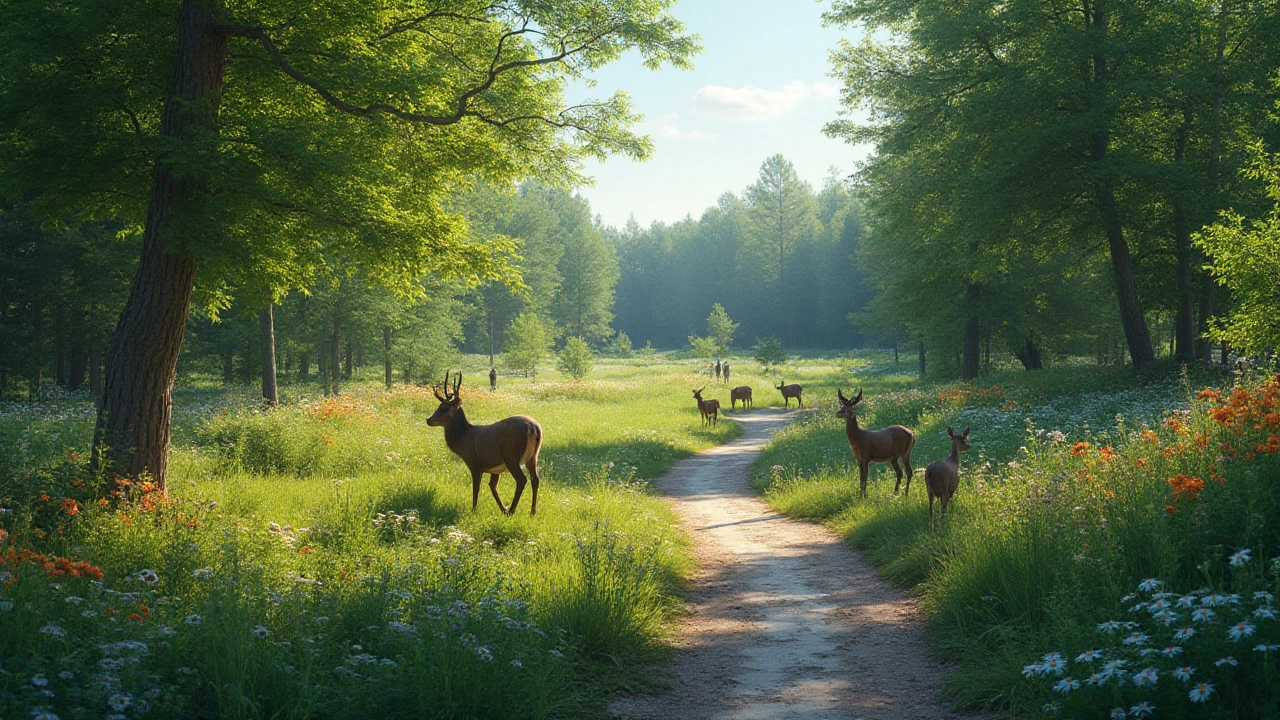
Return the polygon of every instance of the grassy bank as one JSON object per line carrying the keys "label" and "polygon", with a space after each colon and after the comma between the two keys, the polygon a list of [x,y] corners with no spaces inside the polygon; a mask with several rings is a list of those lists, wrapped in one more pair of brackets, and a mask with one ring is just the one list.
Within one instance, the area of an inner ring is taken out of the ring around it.
{"label": "grassy bank", "polygon": [[[876,386],[874,375],[860,380],[871,397],[861,416],[864,428],[899,423],[915,428],[919,441],[914,457],[917,475],[910,498],[892,496],[892,471],[881,465],[868,499],[857,498],[856,473],[843,431],[831,404],[780,434],[754,467],[754,482],[774,506],[789,514],[822,520],[868,552],[889,577],[920,594],[935,647],[958,664],[947,689],[958,705],[1077,717],[1144,716],[1148,707],[1159,706],[1159,717],[1275,717],[1279,692],[1269,643],[1280,641],[1268,609],[1277,590],[1273,557],[1280,549],[1280,495],[1275,384],[1263,378],[1244,381],[1244,389],[1195,393],[1222,380],[1215,376],[1184,378],[1173,368],[1142,379],[1088,368],[1066,368],[1043,373],[1000,376],[971,386],[942,385],[894,391]],[[951,515],[936,532],[929,532],[921,467],[949,452],[946,426],[972,427],[972,443]],[[1194,692],[1201,682],[1211,684],[1203,703]],[[1228,608],[1211,605],[1218,597],[1234,597]],[[1195,637],[1177,632],[1193,626]]]}
{"label": "grassy bank", "polygon": [[[602,715],[609,690],[645,682],[634,669],[660,652],[680,584],[691,568],[688,541],[644,483],[680,457],[724,441],[738,432],[733,422],[704,429],[688,391],[702,382],[686,364],[654,361],[603,364],[585,384],[504,378],[498,393],[464,387],[465,408],[474,423],[522,412],[538,418],[545,432],[538,516],[530,517],[527,490],[516,518],[502,517],[486,492],[471,512],[469,476],[425,418],[437,405],[427,389],[356,385],[339,398],[312,397],[304,386],[286,388],[287,405],[269,412],[255,408],[251,393],[190,386],[177,393],[169,498],[161,498],[148,485],[89,475],[84,463],[92,415],[84,398],[65,397],[37,406],[8,406],[0,417],[4,456],[0,556],[0,717],[44,713],[67,718],[150,712],[152,717],[593,717]],[[500,488],[508,499],[513,485],[508,475]]]}

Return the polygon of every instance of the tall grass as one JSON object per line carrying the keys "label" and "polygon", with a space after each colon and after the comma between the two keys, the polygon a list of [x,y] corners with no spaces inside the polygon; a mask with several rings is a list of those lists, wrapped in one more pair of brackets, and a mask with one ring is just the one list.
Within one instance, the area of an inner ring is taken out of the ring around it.
{"label": "tall grass", "polygon": [[[1245,547],[1266,558],[1280,550],[1280,497],[1275,384],[1261,379],[1245,385],[1253,389],[1192,397],[1192,382],[1169,372],[1157,377],[1131,380],[1070,369],[1033,378],[1001,377],[972,388],[934,387],[878,395],[862,420],[870,428],[901,422],[917,429],[916,468],[946,453],[941,429],[971,425],[975,451],[965,458],[960,490],[938,532],[930,532],[920,473],[911,497],[892,496],[891,471],[881,470],[868,499],[859,499],[842,426],[825,410],[781,433],[754,468],[754,482],[772,504],[789,514],[823,520],[871,555],[888,577],[919,592],[936,648],[959,664],[946,684],[957,705],[1039,713],[1044,709],[1074,717],[1102,717],[1123,702],[1125,712],[1153,698],[1174,717],[1257,717],[1274,715],[1280,688],[1267,675],[1262,654],[1235,647],[1240,666],[1213,670],[1218,687],[1246,687],[1250,676],[1261,682],[1252,695],[1222,692],[1210,706],[1188,701],[1189,687],[1169,680],[1163,697],[1124,678],[1091,702],[1023,669],[1049,649],[1070,655],[1103,645],[1096,625],[1119,615],[1119,605],[1143,580],[1155,578],[1181,593],[1207,587],[1240,594],[1275,585],[1275,576],[1245,582],[1227,571],[1226,555]],[[1226,641],[1225,626],[1216,627],[1224,638],[1201,652],[1186,644],[1205,677]],[[1222,421],[1237,404],[1249,408],[1232,417],[1248,417],[1233,426]]]}
{"label": "tall grass", "polygon": [[[0,491],[0,635],[0,717],[110,715],[198,718],[337,717],[544,718],[602,716],[609,688],[648,682],[636,669],[662,653],[681,584],[693,566],[688,542],[671,512],[646,486],[674,460],[734,436],[734,423],[704,429],[688,391],[701,381],[676,364],[634,367],[605,362],[595,381],[505,381],[498,392],[462,390],[471,421],[486,422],[520,411],[538,418],[545,432],[538,516],[528,516],[528,490],[515,517],[501,516],[487,494],[472,513],[468,473],[444,446],[441,430],[424,425],[436,402],[424,388],[353,387],[350,395],[325,399],[288,387],[286,406],[268,411],[253,406],[251,395],[191,389],[177,393],[175,439],[167,499],[147,485],[87,474],[85,398],[69,397],[0,417],[0,442],[26,443],[24,452],[4,454]],[[7,421],[20,413],[28,429]]]}

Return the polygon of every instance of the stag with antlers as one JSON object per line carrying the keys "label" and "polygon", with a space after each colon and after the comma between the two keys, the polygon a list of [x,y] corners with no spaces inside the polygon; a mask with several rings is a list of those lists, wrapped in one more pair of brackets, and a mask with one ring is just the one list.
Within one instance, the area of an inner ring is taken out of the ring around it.
{"label": "stag with antlers", "polygon": [[897,425],[878,430],[863,430],[858,425],[856,407],[863,399],[861,388],[855,398],[846,400],[841,389],[837,391],[841,407],[836,416],[846,420],[846,434],[853,454],[859,465],[861,496],[867,497],[868,467],[871,462],[889,462],[895,471],[896,479],[894,490],[896,495],[903,478],[903,472],[898,462],[900,458],[906,468],[906,488],[903,495],[909,495],[909,487],[913,471],[910,458],[915,442],[914,433],[908,428]]}
{"label": "stag with antlers", "polygon": [[697,402],[699,410],[701,414],[704,426],[710,417],[713,427],[718,419],[718,414],[720,407],[719,401],[714,399],[710,400],[704,400],[700,394],[705,387],[693,391],[693,396]]}
{"label": "stag with antlers", "polygon": [[[489,425],[473,425],[467,420],[459,393],[462,375],[459,371],[450,393],[449,374],[447,372],[443,388],[444,394],[433,387],[433,392],[441,404],[427,421],[428,426],[444,428],[446,443],[452,452],[465,462],[472,475],[473,497],[473,513],[477,506],[482,474],[490,474],[489,488],[500,510],[507,515],[514,514],[527,480],[521,468],[522,464],[527,468],[531,485],[531,515],[536,514],[539,480],[537,461],[543,436],[541,426],[532,418],[521,415],[512,416]],[[516,487],[510,506],[505,507],[496,490],[502,472],[508,472],[515,478]]]}

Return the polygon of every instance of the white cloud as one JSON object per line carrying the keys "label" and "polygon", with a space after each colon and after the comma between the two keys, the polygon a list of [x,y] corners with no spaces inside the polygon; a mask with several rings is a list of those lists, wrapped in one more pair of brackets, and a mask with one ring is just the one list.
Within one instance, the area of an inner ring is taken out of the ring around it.
{"label": "white cloud", "polygon": [[768,90],[749,85],[739,88],[707,84],[695,92],[692,102],[693,111],[702,115],[739,122],[758,122],[778,118],[788,113],[804,100],[810,97],[833,97],[839,94],[838,88],[827,82],[808,83],[798,80],[787,84],[780,90]]}
{"label": "white cloud", "polygon": [[654,125],[654,132],[661,137],[677,139],[712,139],[715,135],[695,130],[681,128],[679,124],[679,115],[675,113],[669,113],[658,118]]}

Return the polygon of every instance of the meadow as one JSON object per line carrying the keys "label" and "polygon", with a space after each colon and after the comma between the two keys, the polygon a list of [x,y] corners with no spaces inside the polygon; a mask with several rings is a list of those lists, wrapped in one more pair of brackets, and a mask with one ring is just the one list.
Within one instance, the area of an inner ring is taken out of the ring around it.
{"label": "meadow", "polygon": [[[753,467],[753,483],[781,512],[824,522],[868,553],[888,578],[919,595],[933,646],[953,667],[945,687],[956,706],[1038,716],[1207,718],[1278,717],[1280,686],[1274,679],[1280,633],[1273,608],[1280,562],[1279,382],[1263,373],[1249,376],[1168,367],[1138,377],[1122,370],[1068,366],[1036,373],[997,373],[971,385],[936,383],[912,386],[880,362],[855,374],[868,396],[859,415],[863,428],[903,423],[917,432],[911,495],[893,495],[893,470],[874,465],[868,499],[858,498],[857,475],[833,398],[822,396],[817,411],[782,431]],[[973,449],[962,457],[962,480],[948,517],[930,531],[923,466],[950,453],[946,427],[971,428]]]}
{"label": "meadow", "polygon": [[[486,492],[471,512],[469,475],[425,420],[438,404],[427,387],[353,382],[337,397],[324,398],[314,386],[285,385],[282,407],[264,411],[251,388],[222,389],[194,379],[175,393],[175,425],[168,498],[147,483],[92,475],[86,463],[94,413],[88,396],[66,394],[38,404],[5,404],[0,414],[0,717],[62,717],[334,717],[549,718],[602,716],[609,692],[650,682],[637,668],[661,656],[682,583],[693,567],[688,539],[645,483],[677,459],[727,440],[739,431],[734,422],[704,428],[689,391],[708,383],[696,363],[657,356],[621,362],[599,361],[591,378],[576,384],[549,370],[532,379],[504,378],[491,394],[479,358],[466,358],[463,403],[473,423],[520,413],[534,415],[545,429],[538,515],[530,517],[528,489],[515,517],[502,516]],[[499,489],[508,500],[514,484],[507,475]]]}

